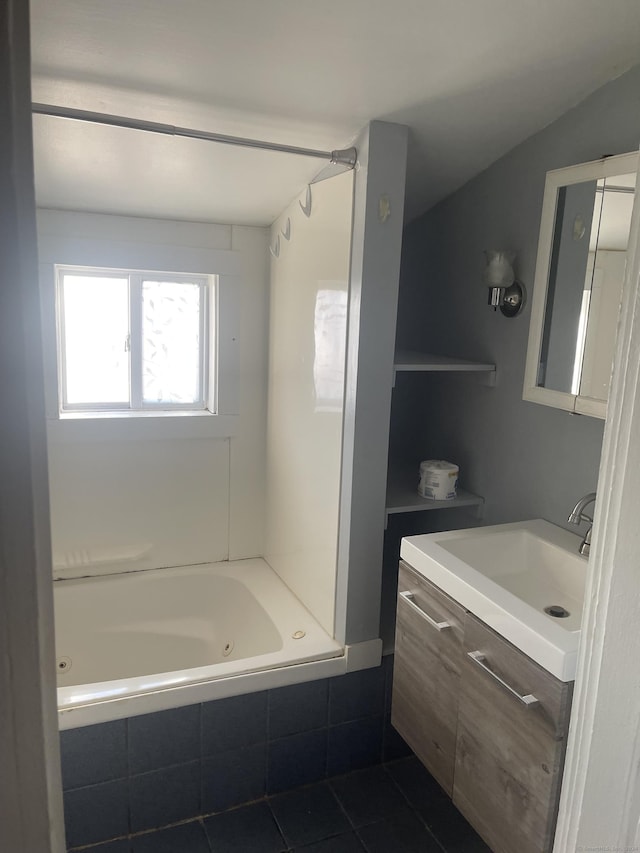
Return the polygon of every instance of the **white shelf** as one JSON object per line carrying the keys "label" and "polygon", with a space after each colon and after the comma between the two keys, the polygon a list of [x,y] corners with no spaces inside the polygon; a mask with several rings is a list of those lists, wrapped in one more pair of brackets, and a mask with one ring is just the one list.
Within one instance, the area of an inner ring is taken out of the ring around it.
{"label": "white shelf", "polygon": [[495,379],[496,365],[491,363],[476,362],[462,359],[425,353],[409,351],[398,351],[395,356],[394,363],[394,380],[396,372],[455,372],[478,373],[488,373],[490,381]]}
{"label": "white shelf", "polygon": [[428,511],[443,509],[450,509],[475,506],[481,509],[484,503],[484,498],[459,488],[458,487],[456,499],[439,501],[421,497],[417,492],[417,473],[413,474],[405,469],[400,471],[390,470],[388,478],[385,513],[387,517],[391,514]]}
{"label": "white shelf", "polygon": [[497,365],[490,363],[483,363],[445,356],[409,351],[398,351],[395,356],[394,367],[396,371],[451,371],[474,372],[488,372],[495,371]]}

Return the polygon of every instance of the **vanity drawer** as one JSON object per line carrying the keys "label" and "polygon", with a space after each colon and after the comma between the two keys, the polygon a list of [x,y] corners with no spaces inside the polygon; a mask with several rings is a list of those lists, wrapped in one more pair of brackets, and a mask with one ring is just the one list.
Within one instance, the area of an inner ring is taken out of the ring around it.
{"label": "vanity drawer", "polygon": [[466,610],[414,571],[406,563],[400,562],[399,577],[394,674],[392,700],[392,723],[447,793],[451,794],[453,789],[460,670],[463,657],[463,635]]}
{"label": "vanity drawer", "polygon": [[558,680],[472,615],[467,613],[459,698],[455,777],[453,801],[496,853],[543,853],[552,849],[573,685]]}

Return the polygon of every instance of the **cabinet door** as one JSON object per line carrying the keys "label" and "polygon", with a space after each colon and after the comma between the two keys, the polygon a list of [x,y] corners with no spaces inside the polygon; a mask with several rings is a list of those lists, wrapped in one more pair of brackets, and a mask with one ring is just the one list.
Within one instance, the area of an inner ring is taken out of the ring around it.
{"label": "cabinet door", "polygon": [[453,783],[459,680],[465,610],[434,586],[416,573],[405,562],[400,562],[392,705],[392,723],[419,758],[448,794],[452,793]]}
{"label": "cabinet door", "polygon": [[559,681],[469,613],[465,627],[463,666],[461,674],[454,792],[453,801],[496,853],[539,853],[552,850],[573,684]]}

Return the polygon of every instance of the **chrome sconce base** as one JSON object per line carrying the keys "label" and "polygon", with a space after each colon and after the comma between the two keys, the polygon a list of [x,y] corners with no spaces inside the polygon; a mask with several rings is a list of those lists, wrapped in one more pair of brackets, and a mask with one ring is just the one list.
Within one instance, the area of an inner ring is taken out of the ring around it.
{"label": "chrome sconce base", "polygon": [[521,313],[526,304],[527,295],[525,285],[521,282],[516,280],[508,287],[493,287],[489,289],[488,304],[496,310],[498,307],[505,317],[514,317]]}

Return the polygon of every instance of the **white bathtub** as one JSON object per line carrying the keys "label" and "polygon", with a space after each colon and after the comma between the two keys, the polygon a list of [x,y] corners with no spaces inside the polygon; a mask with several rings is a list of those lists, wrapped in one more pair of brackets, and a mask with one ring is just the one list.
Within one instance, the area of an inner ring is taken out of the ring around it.
{"label": "white bathtub", "polygon": [[340,674],[345,671],[343,649],[328,635],[262,559],[240,561],[58,581],[54,583],[59,724],[64,729]]}

